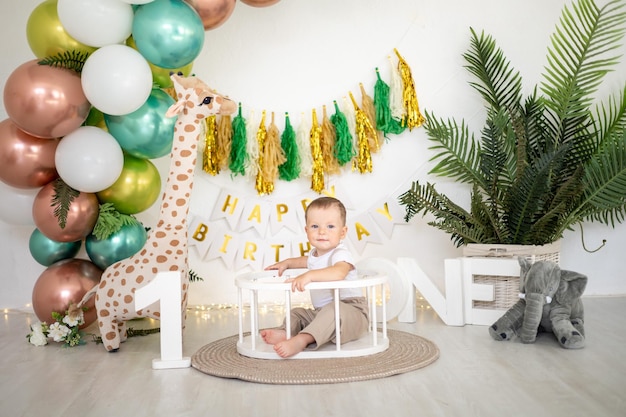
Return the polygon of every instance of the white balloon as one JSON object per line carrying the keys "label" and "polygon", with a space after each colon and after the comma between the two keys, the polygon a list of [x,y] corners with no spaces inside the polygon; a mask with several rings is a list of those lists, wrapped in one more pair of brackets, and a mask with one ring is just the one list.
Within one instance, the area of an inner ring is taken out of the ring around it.
{"label": "white balloon", "polygon": [[101,191],[111,186],[119,177],[122,171],[124,161],[123,152],[119,144],[111,134],[99,128],[91,126],[82,126],[64,137],[58,144],[55,155],[55,164],[60,177],[67,185],[81,192],[94,193]]}
{"label": "white balloon", "polygon": [[131,113],[140,108],[147,100],[152,90],[153,80],[150,66],[143,56],[133,48],[123,45],[110,45],[101,48],[92,53],[87,59],[83,67],[81,75],[81,82],[84,94],[94,107],[106,114],[119,116]]}
{"label": "white balloon", "polygon": [[32,208],[34,200],[41,188],[31,189],[19,189],[9,186],[0,180],[0,219],[8,224],[17,225],[34,225],[32,213]]}
{"label": "white balloon", "polygon": [[99,47],[122,43],[132,34],[132,24],[134,13],[131,5],[117,0],[58,0],[57,11],[60,22],[68,34],[78,41],[90,46]]}

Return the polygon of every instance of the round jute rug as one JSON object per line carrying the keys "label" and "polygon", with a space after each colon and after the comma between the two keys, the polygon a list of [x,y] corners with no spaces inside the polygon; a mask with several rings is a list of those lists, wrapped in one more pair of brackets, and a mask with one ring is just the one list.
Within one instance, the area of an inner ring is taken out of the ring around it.
{"label": "round jute rug", "polygon": [[410,333],[388,329],[389,347],[386,351],[367,356],[347,358],[278,360],[249,358],[238,353],[236,347],[238,339],[237,335],[215,341],[200,348],[191,358],[192,367],[204,373],[217,377],[238,379],[251,382],[271,384],[327,384],[360,381],[386,377],[419,369],[433,363],[439,356],[439,349],[432,341]]}

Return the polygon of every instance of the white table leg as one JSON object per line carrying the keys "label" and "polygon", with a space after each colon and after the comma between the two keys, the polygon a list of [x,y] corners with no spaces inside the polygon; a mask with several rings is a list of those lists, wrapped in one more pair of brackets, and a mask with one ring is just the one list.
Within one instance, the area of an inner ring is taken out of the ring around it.
{"label": "white table leg", "polygon": [[340,308],[339,289],[334,289],[335,312],[336,339],[336,350],[339,351],[341,350],[340,344],[341,346],[340,324]]}

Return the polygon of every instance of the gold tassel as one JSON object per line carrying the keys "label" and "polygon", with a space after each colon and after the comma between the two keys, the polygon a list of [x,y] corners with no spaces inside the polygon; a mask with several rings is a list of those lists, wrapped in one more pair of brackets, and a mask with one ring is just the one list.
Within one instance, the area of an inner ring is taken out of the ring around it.
{"label": "gold tassel", "polygon": [[229,162],[229,158],[231,151],[231,147],[233,135],[232,123],[230,115],[222,115],[219,120],[217,130],[217,138],[216,142],[217,150],[217,166],[219,170],[228,168]]}
{"label": "gold tassel", "polygon": [[286,159],[280,143],[280,133],[274,121],[274,114],[272,111],[272,117],[270,125],[268,129],[263,150],[263,165],[260,171],[262,176],[265,194],[269,194],[273,192],[274,188],[274,184],[279,174],[278,166],[284,163]]}
{"label": "gold tassel", "polygon": [[326,106],[324,104],[323,109],[322,129],[321,142],[322,153],[324,161],[325,172],[329,174],[336,174],[340,173],[339,163],[335,155],[336,131],[327,114]]}
{"label": "gold tassel", "polygon": [[324,178],[324,162],[321,145],[322,128],[318,123],[317,117],[315,108],[312,111],[312,126],[310,132],[310,143],[313,162],[312,184],[311,187],[315,192],[321,193],[324,189],[325,185]]}
{"label": "gold tassel", "polygon": [[206,129],[205,134],[205,145],[203,153],[203,170],[208,173],[215,176],[215,175],[219,174],[219,168],[217,162],[217,154],[216,143],[217,129],[216,118],[215,114],[205,118]]}
{"label": "gold tassel", "polygon": [[399,60],[398,67],[403,83],[403,102],[405,107],[406,113],[401,122],[403,126],[407,126],[411,131],[413,127],[418,127],[422,125],[424,121],[424,118],[420,112],[413,79],[410,68],[404,59],[394,47],[394,50]]}
{"label": "gold tassel", "polygon": [[362,83],[359,84],[362,97],[362,108],[368,119],[376,134],[369,138],[370,140],[370,148],[372,152],[377,152],[382,144],[382,134],[377,130],[376,115],[375,108],[373,100],[366,92],[364,88]]}
{"label": "gold tassel", "polygon": [[353,170],[359,169],[359,173],[372,172],[372,163],[370,145],[371,141],[370,138],[376,135],[376,132],[369,121],[365,113],[358,106],[351,92],[349,94],[355,109],[357,150],[357,154],[356,158],[353,162]]}
{"label": "gold tassel", "polygon": [[265,125],[265,121],[266,113],[267,112],[263,111],[261,121],[258,129],[256,134],[256,138],[258,145],[258,158],[257,163],[258,169],[256,177],[255,186],[256,190],[259,195],[263,195],[268,193],[268,188],[267,184],[264,180],[263,176],[264,162],[264,151],[266,140],[267,135],[267,131]]}

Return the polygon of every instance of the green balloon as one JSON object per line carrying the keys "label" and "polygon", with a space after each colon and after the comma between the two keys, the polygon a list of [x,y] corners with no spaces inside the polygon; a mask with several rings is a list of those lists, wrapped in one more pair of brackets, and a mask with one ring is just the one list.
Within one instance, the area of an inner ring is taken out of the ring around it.
{"label": "green balloon", "polygon": [[129,257],[138,252],[143,246],[147,239],[147,232],[141,223],[137,222],[132,224],[123,225],[118,231],[113,233],[107,238],[103,240],[99,240],[92,234],[87,237],[85,241],[86,252],[93,263],[103,270],[116,262]]}
{"label": "green balloon", "polygon": [[104,115],[104,119],[109,132],[118,142],[124,151],[138,158],[155,159],[169,154],[171,150],[176,119],[175,117],[166,117],[165,114],[171,105],[175,104],[174,99],[161,89],[153,89],[150,95],[144,104],[134,112],[123,115]]}
{"label": "green balloon", "polygon": [[72,258],[78,253],[81,247],[82,241],[70,242],[61,242],[55,241],[47,237],[38,229],[34,229],[29,240],[29,250],[34,259],[43,266],[49,266],[61,260]]}

